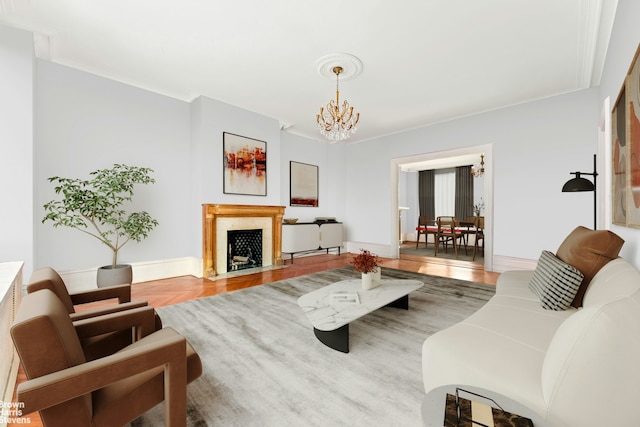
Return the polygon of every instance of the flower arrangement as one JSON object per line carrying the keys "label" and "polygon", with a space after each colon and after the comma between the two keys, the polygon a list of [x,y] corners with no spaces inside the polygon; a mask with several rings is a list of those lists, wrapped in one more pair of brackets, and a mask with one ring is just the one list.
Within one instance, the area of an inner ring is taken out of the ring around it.
{"label": "flower arrangement", "polygon": [[485,206],[484,203],[483,199],[481,198],[479,202],[475,203],[473,206],[474,214],[475,212],[476,216],[480,216],[481,212],[483,211]]}
{"label": "flower arrangement", "polygon": [[355,256],[352,262],[356,270],[362,273],[368,273],[377,271],[380,264],[380,260],[377,256],[373,254],[368,250],[364,249],[360,249],[360,254]]}

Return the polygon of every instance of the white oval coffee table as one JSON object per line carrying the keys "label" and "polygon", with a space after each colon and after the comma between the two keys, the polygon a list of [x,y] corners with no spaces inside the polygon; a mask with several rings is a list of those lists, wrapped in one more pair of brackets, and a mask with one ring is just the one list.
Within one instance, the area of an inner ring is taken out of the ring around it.
{"label": "white oval coffee table", "polygon": [[[297,302],[314,328],[314,334],[324,344],[334,349],[345,353],[349,353],[349,323],[384,306],[408,309],[408,294],[424,285],[424,283],[416,280],[388,279],[382,280],[380,286],[370,290],[362,290],[360,279],[352,279],[334,283],[306,294],[298,298]],[[337,292],[357,293],[359,303],[348,303],[338,302],[331,296]]]}

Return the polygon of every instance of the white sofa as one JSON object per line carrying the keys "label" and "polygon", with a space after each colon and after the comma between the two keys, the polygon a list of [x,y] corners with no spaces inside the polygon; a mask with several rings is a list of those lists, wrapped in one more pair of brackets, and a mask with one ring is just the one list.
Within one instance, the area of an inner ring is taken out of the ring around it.
{"label": "white sofa", "polygon": [[604,265],[591,280],[584,297],[582,308],[556,311],[542,309],[539,298],[527,287],[534,271],[512,271],[503,273],[498,280],[495,294],[486,305],[467,319],[449,328],[432,335],[423,344],[422,355],[424,387],[427,393],[422,410],[424,426],[443,425],[443,411],[432,403],[445,400],[444,391],[453,392],[457,386],[486,393],[505,406],[504,410],[518,411],[534,420],[535,427],[640,426],[640,361],[640,272],[622,258],[617,258]]}

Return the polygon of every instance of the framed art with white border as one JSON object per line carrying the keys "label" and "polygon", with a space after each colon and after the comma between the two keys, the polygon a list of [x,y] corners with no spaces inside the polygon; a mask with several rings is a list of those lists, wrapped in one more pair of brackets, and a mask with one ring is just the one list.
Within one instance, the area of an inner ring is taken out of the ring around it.
{"label": "framed art with white border", "polygon": [[237,194],[261,196],[266,196],[267,192],[267,163],[266,142],[230,133],[224,131],[223,136],[223,194]]}

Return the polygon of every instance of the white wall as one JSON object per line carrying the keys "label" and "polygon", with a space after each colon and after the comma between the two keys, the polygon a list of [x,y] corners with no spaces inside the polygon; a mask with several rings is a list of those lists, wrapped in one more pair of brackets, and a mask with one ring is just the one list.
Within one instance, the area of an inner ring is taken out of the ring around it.
{"label": "white wall", "polygon": [[[220,204],[281,205],[281,163],[280,133],[278,121],[207,97],[200,97],[193,101],[191,107],[192,151],[190,168],[192,187],[192,194],[187,210],[188,222],[184,224],[190,244],[190,256],[202,257],[202,204]],[[267,168],[267,195],[263,196],[224,194],[223,189],[223,132],[231,133],[266,142]]]}
{"label": "white wall", "polygon": [[190,189],[190,107],[187,103],[45,61],[38,60],[36,86],[35,186],[34,226],[36,238],[36,267],[51,266],[59,270],[70,270],[95,267],[111,263],[111,251],[97,240],[72,229],[52,226],[50,222],[41,224],[44,203],[57,197],[47,178],[54,176],[77,178],[89,178],[89,172],[119,163],[153,168],[156,184],[136,187],[133,209],[148,211],[159,222],[159,226],[142,243],[130,242],[120,251],[119,262],[129,263],[189,256],[199,256],[200,250],[189,243],[190,210],[194,209]]}
{"label": "white wall", "polygon": [[[194,196],[198,203],[250,204],[257,205],[279,205],[281,197],[280,172],[281,165],[280,134],[278,121],[207,97],[201,97],[193,102],[192,115],[194,110],[198,110],[199,122],[193,125],[198,128],[193,139],[193,148],[198,154],[198,158],[192,158],[194,168],[200,172],[196,176],[200,181],[200,186]],[[223,132],[231,133],[266,142],[267,168],[267,192],[266,196],[223,194]]]}
{"label": "white wall", "polygon": [[[331,174],[328,158],[328,144],[321,141],[314,141],[289,133],[281,132],[281,167],[280,171],[281,193],[281,204],[286,207],[285,212],[285,218],[298,218],[299,222],[309,222],[320,216],[337,216],[332,208],[332,195],[329,191],[329,181]],[[290,161],[292,161],[318,166],[318,207],[306,207],[290,206]]]}
{"label": "white wall", "polygon": [[0,25],[0,99],[0,196],[2,200],[0,211],[0,262],[17,261],[24,261],[24,271],[29,271],[34,263],[33,218],[33,123],[34,119],[33,90],[33,70],[34,66],[33,37],[31,33],[6,27]]}
{"label": "white wall", "polygon": [[492,158],[486,158],[487,168],[493,168],[494,223],[493,234],[493,252],[495,256],[507,256],[536,260],[543,249],[555,250],[567,234],[578,225],[592,226],[592,198],[587,194],[564,194],[560,191],[564,182],[570,178],[569,171],[590,169],[596,148],[599,111],[597,90],[592,89],[559,96],[414,130],[361,143],[347,145],[347,221],[352,229],[351,240],[383,245],[391,245],[390,229],[391,213],[389,163],[395,158],[480,145],[493,146]]}
{"label": "white wall", "polygon": [[[36,189],[35,207],[36,253],[36,267],[50,266],[63,271],[93,268],[110,262],[110,250],[90,237],[69,228],[53,228],[50,223],[41,224],[40,219],[45,215],[42,205],[56,196],[46,178],[57,175],[67,177],[89,177],[89,171],[121,163],[154,168],[155,185],[137,187],[134,199],[139,209],[148,211],[160,224],[145,241],[128,243],[120,252],[119,262],[128,263],[169,260],[187,257],[200,259],[202,255],[201,228],[201,204],[206,203],[281,205],[280,133],[278,121],[205,97],[187,103],[48,62],[38,61],[37,84]],[[223,132],[229,132],[267,142],[268,175],[266,196],[223,194]]]}

